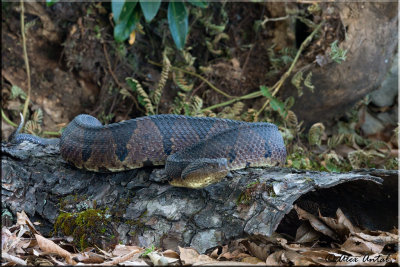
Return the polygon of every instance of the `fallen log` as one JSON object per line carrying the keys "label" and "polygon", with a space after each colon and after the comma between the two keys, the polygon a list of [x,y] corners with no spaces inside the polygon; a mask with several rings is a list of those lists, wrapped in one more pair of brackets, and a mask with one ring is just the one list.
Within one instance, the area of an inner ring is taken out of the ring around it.
{"label": "fallen log", "polygon": [[[75,235],[84,220],[90,232],[98,238],[89,238],[86,232],[83,238],[88,238],[91,245],[95,244],[101,246],[106,242],[132,244],[147,247],[153,245],[166,249],[170,248],[175,249],[179,246],[191,246],[201,252],[233,239],[249,235],[270,236],[277,228],[284,229],[284,216],[292,210],[294,203],[304,208],[315,202],[320,212],[325,216],[333,215],[338,207],[356,224],[374,229],[388,230],[397,225],[398,171],[380,170],[362,170],[345,173],[331,173],[280,168],[252,168],[231,172],[223,181],[200,190],[172,187],[167,183],[163,168],[145,168],[116,173],[96,173],[80,170],[66,163],[61,157],[57,146],[44,147],[25,142],[18,145],[2,144],[2,222],[7,211],[13,214],[24,210],[33,221],[40,221],[39,231],[46,235],[51,234]],[[95,211],[95,222],[102,224],[102,229],[82,215],[88,211]],[[68,218],[81,219],[71,230],[66,228]]]}

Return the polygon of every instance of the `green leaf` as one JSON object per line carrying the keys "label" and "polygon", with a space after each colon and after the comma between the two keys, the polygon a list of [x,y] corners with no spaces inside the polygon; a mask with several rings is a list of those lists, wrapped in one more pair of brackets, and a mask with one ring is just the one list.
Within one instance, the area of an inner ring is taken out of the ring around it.
{"label": "green leaf", "polygon": [[129,38],[130,33],[135,29],[136,25],[140,20],[140,7],[136,5],[138,3],[136,2],[127,2],[124,6],[121,13],[119,22],[115,25],[114,32],[114,39],[118,42],[122,42]]}
{"label": "green leaf", "polygon": [[197,0],[188,0],[189,3],[193,5],[201,8],[205,8],[208,7],[208,3],[207,1]]}
{"label": "green leaf", "polygon": [[150,22],[156,15],[159,9],[161,4],[161,0],[156,0],[150,1],[140,0],[140,5],[143,13],[146,20],[146,22]]}
{"label": "green leaf", "polygon": [[174,41],[176,45],[180,51],[184,47],[186,39],[188,32],[188,13],[185,6],[182,2],[170,2],[168,8],[168,17],[169,27]]}
{"label": "green leaf", "polygon": [[49,7],[53,5],[58,2],[60,1],[58,0],[46,0],[46,6]]}
{"label": "green leaf", "polygon": [[262,86],[264,85],[260,86],[260,90],[263,96],[267,97],[268,98],[272,98],[272,94],[270,92],[268,87],[266,86]]}
{"label": "green leaf", "polygon": [[332,163],[328,162],[326,165],[326,169],[330,172],[334,172],[338,173],[341,172],[340,168],[335,165]]}
{"label": "green leaf", "polygon": [[293,106],[295,102],[295,100],[293,96],[291,96],[287,98],[284,103],[285,103],[285,109],[288,110],[292,107],[293,107]]}
{"label": "green leaf", "polygon": [[275,98],[271,98],[270,101],[270,105],[273,110],[278,111],[281,116],[285,117],[286,115],[286,113],[284,107],[284,103],[280,101]]}
{"label": "green leaf", "polygon": [[124,5],[125,4],[125,0],[112,0],[111,5],[111,9],[113,14],[113,18],[115,23],[119,21],[120,16]]}
{"label": "green leaf", "polygon": [[26,99],[26,93],[19,87],[15,85],[13,85],[11,89],[11,94],[10,99],[14,99],[18,97],[19,97],[24,100]]}
{"label": "green leaf", "polygon": [[133,79],[130,77],[129,77],[125,79],[127,80],[126,81],[127,83],[130,87],[132,91],[132,92],[136,92],[137,88],[137,86],[135,82],[131,80]]}
{"label": "green leaf", "polygon": [[274,97],[272,95],[268,87],[264,86],[260,86],[261,93],[268,99],[270,100],[270,104],[271,108],[275,111],[278,111],[279,113],[282,117],[286,117],[287,113],[285,109],[285,104]]}

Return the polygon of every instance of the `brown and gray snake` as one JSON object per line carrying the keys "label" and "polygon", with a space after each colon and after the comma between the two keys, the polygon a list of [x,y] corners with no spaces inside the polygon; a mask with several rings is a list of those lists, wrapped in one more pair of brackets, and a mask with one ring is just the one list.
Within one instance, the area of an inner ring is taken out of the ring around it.
{"label": "brown and gray snake", "polygon": [[17,143],[28,141],[44,145],[59,143],[61,156],[68,162],[79,168],[97,172],[109,171],[114,172],[138,168],[145,166],[165,165],[165,170],[171,185],[192,188],[202,188],[219,181],[226,176],[229,171],[250,167],[271,166],[284,164],[286,157],[286,151],[283,139],[278,129],[274,124],[262,122],[251,123],[226,119],[202,117],[194,117],[175,115],[154,115],[106,125],[102,125],[97,119],[89,115],[80,114],[64,130],[60,139],[47,139],[17,132],[12,136],[11,141]]}

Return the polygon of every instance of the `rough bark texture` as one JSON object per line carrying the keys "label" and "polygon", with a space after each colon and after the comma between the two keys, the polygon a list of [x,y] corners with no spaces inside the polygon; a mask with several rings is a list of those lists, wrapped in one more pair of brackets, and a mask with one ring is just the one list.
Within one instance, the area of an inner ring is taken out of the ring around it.
{"label": "rough bark texture", "polygon": [[[335,8],[339,11],[341,21],[345,30],[345,39],[339,44],[340,48],[347,50],[347,60],[339,64],[332,61],[321,67],[316,62],[306,65],[300,62],[298,64],[305,75],[312,71],[312,83],[315,87],[314,94],[307,89],[303,90],[304,94],[296,99],[293,109],[300,119],[305,121],[305,126],[320,121],[325,122],[335,116],[342,115],[345,110],[361,99],[367,94],[378,88],[387,72],[395,55],[395,51],[398,43],[398,17],[397,13],[398,7],[398,2],[385,3],[371,2],[350,3],[336,3]],[[290,77],[282,88],[283,98],[297,95],[297,90],[291,83]],[[330,55],[319,55],[328,58]],[[293,74],[300,70],[296,69]]]}
{"label": "rough bark texture", "polygon": [[[162,168],[154,169],[141,169],[117,173],[103,174],[81,171],[65,163],[58,153],[58,147],[43,147],[27,143],[23,143],[17,146],[2,144],[2,194],[3,212],[7,209],[14,214],[24,209],[33,221],[41,221],[40,230],[45,234],[50,232],[61,210],[68,212],[76,212],[90,208],[105,209],[113,215],[111,223],[119,240],[125,243],[131,242],[141,246],[153,245],[176,249],[177,245],[194,247],[201,252],[232,239],[248,235],[256,235],[269,236],[275,231],[285,215],[291,211],[294,202],[301,204],[317,203],[323,215],[332,215],[339,207],[360,225],[381,229],[397,226],[397,171],[372,170],[338,174],[333,173],[302,171],[282,168],[265,169],[255,168],[233,172],[221,182],[201,190],[195,190],[173,187],[166,183]],[[76,199],[76,203],[65,200]]]}

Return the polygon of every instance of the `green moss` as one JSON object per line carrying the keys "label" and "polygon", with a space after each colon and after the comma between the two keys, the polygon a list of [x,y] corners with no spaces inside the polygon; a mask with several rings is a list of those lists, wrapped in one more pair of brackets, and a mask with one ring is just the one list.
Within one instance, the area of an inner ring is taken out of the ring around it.
{"label": "green moss", "polygon": [[[89,246],[98,245],[102,243],[103,238],[107,238],[107,231],[111,232],[110,222],[111,222],[107,209],[103,210],[93,209],[89,209],[78,213],[66,213],[62,212],[58,217],[54,226],[54,233],[60,233],[69,236],[73,236],[75,244],[82,250]],[[108,235],[109,241],[115,238],[115,236]]]}

